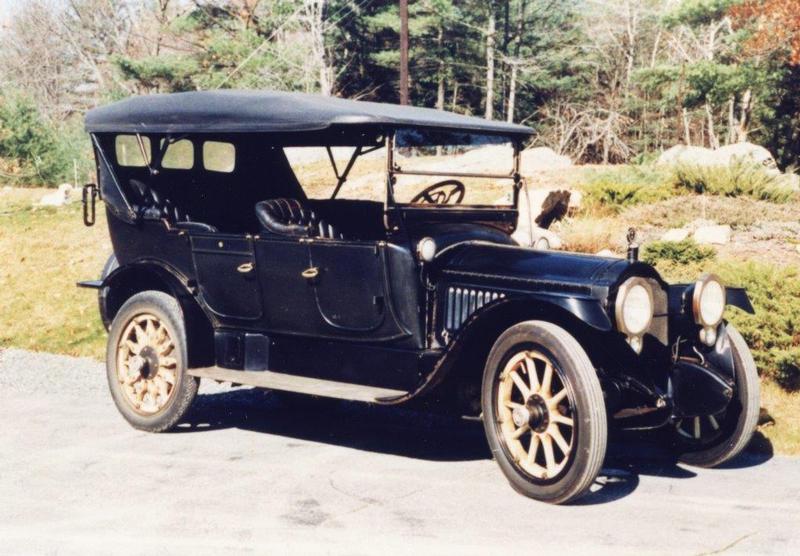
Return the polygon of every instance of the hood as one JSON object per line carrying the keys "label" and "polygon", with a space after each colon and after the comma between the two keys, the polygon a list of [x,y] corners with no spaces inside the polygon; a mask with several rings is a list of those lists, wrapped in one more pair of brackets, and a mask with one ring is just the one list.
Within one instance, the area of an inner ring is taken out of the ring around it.
{"label": "hood", "polygon": [[466,280],[473,277],[525,288],[538,286],[547,289],[560,289],[575,293],[592,294],[604,293],[631,275],[649,276],[663,282],[651,266],[641,263],[631,263],[623,259],[603,257],[566,252],[537,250],[525,247],[501,245],[478,241],[469,241],[454,245],[440,252],[432,264],[432,271],[455,277],[460,277]]}

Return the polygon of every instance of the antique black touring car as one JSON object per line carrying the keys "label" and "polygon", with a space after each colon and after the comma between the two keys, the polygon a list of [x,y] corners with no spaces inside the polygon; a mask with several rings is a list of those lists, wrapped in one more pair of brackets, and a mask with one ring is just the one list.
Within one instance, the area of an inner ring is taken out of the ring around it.
{"label": "antique black touring car", "polygon": [[[391,405],[416,403],[482,418],[490,449],[513,488],[528,496],[557,504],[584,495],[601,469],[610,425],[626,429],[663,429],[685,463],[715,467],[740,452],[753,434],[759,409],[759,383],[753,359],[740,334],[724,318],[726,304],[753,311],[746,293],[707,274],[691,284],[669,285],[630,248],[627,259],[538,250],[511,239],[527,189],[520,171],[520,152],[533,131],[526,127],[431,110],[287,93],[230,91],[186,93],[133,98],[91,111],[85,121],[94,145],[99,185],[84,188],[84,219],[93,224],[96,197],[104,200],[114,253],[98,280],[80,284],[99,290],[100,314],[109,331],[107,362],[109,389],[120,412],[134,427],[158,433],[175,427],[188,410],[202,378],[285,391]],[[347,180],[358,164],[378,174]],[[485,199],[506,190],[508,202],[494,206]],[[320,186],[321,167],[332,176]]]}

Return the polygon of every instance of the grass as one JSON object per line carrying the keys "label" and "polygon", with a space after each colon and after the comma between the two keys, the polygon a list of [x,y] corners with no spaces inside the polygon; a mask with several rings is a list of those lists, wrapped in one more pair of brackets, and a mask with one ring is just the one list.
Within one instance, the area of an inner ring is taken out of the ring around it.
{"label": "grass", "polygon": [[654,203],[642,204],[628,207],[621,211],[619,218],[631,226],[644,229],[649,227],[658,226],[665,228],[680,228],[697,220],[713,220],[716,224],[729,225],[735,230],[746,230],[760,225],[766,222],[800,222],[800,203],[776,203],[743,197],[734,198],[706,195],[682,195]]}
{"label": "grass", "polygon": [[97,299],[94,291],[75,288],[77,280],[97,278],[111,248],[103,215],[98,211],[98,223],[92,228],[83,227],[79,203],[63,208],[32,208],[31,203],[47,191],[39,190],[0,191],[0,280],[0,314],[4,323],[0,330],[0,348],[13,346],[28,349],[102,358],[105,350],[105,334],[97,310]]}
{"label": "grass", "polygon": [[625,227],[623,222],[618,219],[607,217],[583,217],[581,218],[572,218],[556,223],[553,228],[560,236],[566,250],[577,252],[594,254],[607,249],[617,253],[625,253]]}
{"label": "grass", "polygon": [[626,207],[665,200],[678,194],[671,181],[672,171],[652,165],[641,166],[621,166],[598,169],[587,169],[579,179],[577,185],[584,195],[584,208],[587,212],[616,214]]}
{"label": "grass", "polygon": [[705,167],[686,165],[676,167],[671,178],[676,188],[697,194],[708,194],[729,197],[738,197],[745,196],[753,199],[781,203],[797,200],[797,193],[789,186],[789,176],[770,174],[762,166],[739,160],[732,162],[729,166]]}
{"label": "grass", "polygon": [[712,247],[699,245],[692,239],[687,239],[679,242],[665,241],[657,241],[648,243],[643,247],[642,252],[641,259],[648,264],[656,264],[663,261],[678,265],[696,264],[706,261],[714,260],[716,257],[716,252]]}
{"label": "grass", "polygon": [[[787,392],[775,384],[767,381],[762,381],[761,395],[762,407],[771,420],[759,427],[759,432],[766,437],[775,453],[790,455],[800,455],[800,392]],[[764,446],[757,437],[754,442],[754,449],[764,451],[769,450],[769,446]]]}
{"label": "grass", "polygon": [[705,167],[687,165],[671,167],[659,166],[651,164],[586,169],[576,180],[575,186],[584,192],[584,210],[589,213],[616,214],[629,207],[660,202],[676,197],[702,194],[712,196],[735,198],[744,198],[775,203],[789,203],[800,199],[800,194],[791,186],[792,176],[770,175],[762,166],[740,161],[727,166]]}

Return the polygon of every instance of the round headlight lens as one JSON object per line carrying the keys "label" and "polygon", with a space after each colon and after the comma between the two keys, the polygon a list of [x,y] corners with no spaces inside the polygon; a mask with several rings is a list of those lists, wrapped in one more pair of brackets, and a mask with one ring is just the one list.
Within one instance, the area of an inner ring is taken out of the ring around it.
{"label": "round headlight lens", "polygon": [[432,261],[436,254],[437,247],[435,241],[429,237],[425,237],[418,242],[417,248],[417,252],[420,259],[426,262]]}
{"label": "round headlight lens", "polygon": [[619,291],[616,308],[617,322],[622,332],[632,336],[640,336],[649,328],[653,315],[653,299],[651,290],[645,281],[639,278],[631,278],[623,284]]}
{"label": "round headlight lens", "polygon": [[694,303],[694,311],[695,321],[699,324],[706,327],[714,327],[719,324],[722,320],[726,304],[726,294],[725,289],[720,280],[713,276],[707,276],[702,278],[695,284]]}

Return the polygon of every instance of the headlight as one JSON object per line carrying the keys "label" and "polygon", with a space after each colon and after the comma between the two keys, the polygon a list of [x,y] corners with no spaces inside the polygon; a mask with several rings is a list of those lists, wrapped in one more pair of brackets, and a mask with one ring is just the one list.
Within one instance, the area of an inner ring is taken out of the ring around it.
{"label": "headlight", "polygon": [[692,299],[692,306],[695,322],[702,327],[699,336],[701,341],[708,345],[713,345],[717,337],[717,327],[722,321],[726,304],[726,290],[720,279],[714,275],[704,275],[696,282]]}
{"label": "headlight", "polygon": [[418,242],[417,247],[417,253],[420,259],[425,262],[429,262],[433,260],[434,256],[435,256],[437,247],[435,241],[429,237],[425,237]]}
{"label": "headlight", "polygon": [[632,348],[638,353],[642,347],[641,337],[648,329],[652,321],[654,309],[652,290],[646,280],[635,276],[625,281],[619,289],[615,305],[615,316],[618,329],[628,336],[628,340]]}

